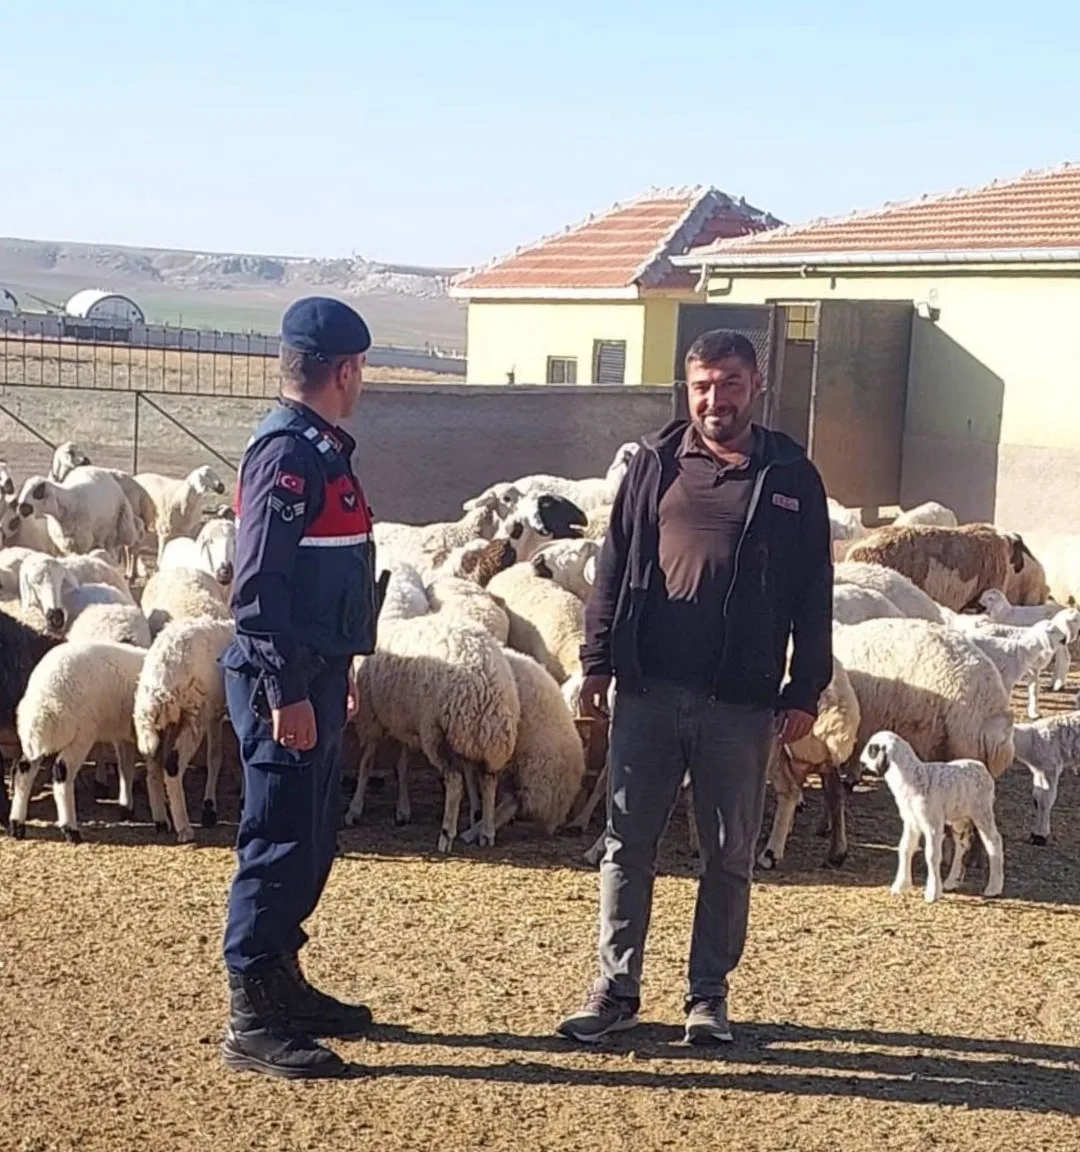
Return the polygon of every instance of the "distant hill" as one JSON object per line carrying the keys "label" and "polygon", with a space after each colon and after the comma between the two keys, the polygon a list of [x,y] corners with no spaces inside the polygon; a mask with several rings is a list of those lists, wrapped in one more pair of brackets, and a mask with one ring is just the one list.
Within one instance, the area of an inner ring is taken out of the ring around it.
{"label": "distant hill", "polygon": [[348,298],[366,317],[378,343],[465,349],[465,308],[460,302],[450,299],[447,290],[455,269],[377,263],[360,258],[312,259],[242,254],[206,253],[132,247],[0,238],[0,286],[12,290],[27,310],[42,307],[33,297],[61,304],[81,288],[105,288],[132,296],[153,322],[239,330],[275,331],[283,309],[295,297],[316,291]]}

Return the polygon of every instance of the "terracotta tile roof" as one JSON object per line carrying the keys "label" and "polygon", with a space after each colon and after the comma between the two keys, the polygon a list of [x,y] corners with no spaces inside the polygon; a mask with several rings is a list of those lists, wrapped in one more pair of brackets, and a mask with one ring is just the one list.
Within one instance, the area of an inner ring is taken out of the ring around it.
{"label": "terracotta tile roof", "polygon": [[475,291],[580,290],[628,290],[636,285],[657,286],[669,279],[679,284],[690,275],[669,265],[669,256],[686,251],[691,244],[738,236],[780,224],[777,219],[715,189],[698,187],[651,192],[613,208],[479,269],[466,270],[454,282],[455,294],[467,296]]}
{"label": "terracotta tile roof", "polygon": [[[1037,250],[1080,250],[1080,164],[1068,164],[1049,170],[1027,173],[1019,178],[885,206],[879,210],[778,228],[769,232],[714,244],[708,254],[752,257],[788,254],[895,253],[915,252],[947,254],[1024,252],[1037,259]],[[704,251],[695,245],[694,256]]]}

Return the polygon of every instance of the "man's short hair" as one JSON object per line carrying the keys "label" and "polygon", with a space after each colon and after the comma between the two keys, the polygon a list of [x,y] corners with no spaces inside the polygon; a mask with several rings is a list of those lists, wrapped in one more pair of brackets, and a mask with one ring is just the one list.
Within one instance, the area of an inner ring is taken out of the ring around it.
{"label": "man's short hair", "polygon": [[309,394],[317,392],[328,383],[342,362],[349,357],[342,356],[320,359],[315,356],[281,344],[279,356],[279,366],[281,382],[290,385],[302,393]]}
{"label": "man's short hair", "polygon": [[756,351],[750,340],[745,336],[739,333],[716,329],[704,333],[695,339],[687,352],[685,359],[685,366],[688,372],[691,363],[710,365],[732,356],[736,357],[752,370],[756,371],[758,367]]}

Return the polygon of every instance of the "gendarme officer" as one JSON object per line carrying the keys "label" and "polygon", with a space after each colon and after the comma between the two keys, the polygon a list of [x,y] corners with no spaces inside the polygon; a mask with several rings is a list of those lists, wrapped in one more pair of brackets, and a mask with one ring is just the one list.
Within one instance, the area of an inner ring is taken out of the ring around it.
{"label": "gendarme officer", "polygon": [[254,434],[241,461],[236,496],[238,531],[232,605],[237,636],[223,657],[228,711],[238,739],[243,769],[244,797],[237,842],[238,867],[230,891],[224,951],[230,986],[230,1015],[222,1052],[228,1067],[296,1078],[340,1075],[344,1061],[312,1037],[358,1035],[372,1023],[366,1006],[345,1004],[313,988],[302,974],[297,955],[307,938],[301,926],[316,907],[335,857],[340,801],[339,754],[343,729],[355,705],[349,667],[353,656],[373,651],[377,615],[371,511],[350,464],[356,442],[337,425],[352,413],[362,387],[362,370],[371,340],[365,321],[350,307],[333,299],[310,297],[295,302],[283,316],[280,354],[281,398]]}

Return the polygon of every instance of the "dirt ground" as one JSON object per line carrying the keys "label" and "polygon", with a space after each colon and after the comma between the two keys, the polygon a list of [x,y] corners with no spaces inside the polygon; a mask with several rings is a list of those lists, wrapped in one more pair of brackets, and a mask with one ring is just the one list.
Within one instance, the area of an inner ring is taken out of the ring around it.
{"label": "dirt ground", "polygon": [[[598,1051],[579,1051],[551,1034],[559,1015],[578,1005],[592,971],[597,878],[579,859],[592,837],[544,839],[533,827],[510,826],[492,851],[458,848],[448,860],[433,854],[441,798],[433,776],[416,781],[412,827],[392,828],[393,787],[371,791],[363,827],[341,832],[342,853],[312,927],[306,965],[317,982],[370,1002],[380,1025],[369,1040],[337,1045],[355,1069],[350,1080],[293,1085],[225,1072],[218,1061],[225,1000],[219,946],[234,826],[199,832],[199,846],[184,848],[154,838],[141,789],[136,824],[113,823],[108,802],[93,802],[90,771],[79,779],[85,842],[75,848],[56,839],[51,800],[41,792],[25,842],[0,841],[0,1131],[2,1152],[358,1149],[761,1149],[1080,1149],[1080,780],[1064,779],[1048,848],[1029,845],[1030,777],[1014,767],[999,784],[998,819],[1005,841],[1006,884],[1003,898],[982,900],[983,870],[938,905],[888,894],[900,825],[887,790],[867,785],[850,797],[851,855],[841,870],[823,868],[824,842],[813,837],[821,793],[810,792],[780,871],[756,876],[748,949],[731,988],[737,1045],[709,1055],[679,1045],[684,966],[695,888],[681,807],[665,839],[647,958],[643,1026]],[[227,819],[236,817],[234,781],[220,805]],[[189,804],[201,794],[201,773],[191,773]]]}

